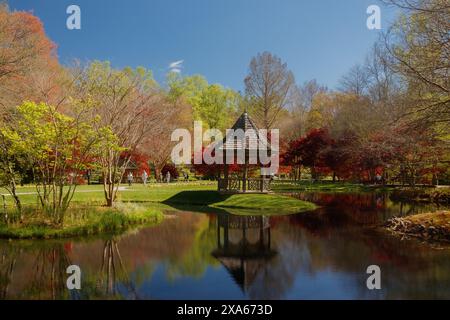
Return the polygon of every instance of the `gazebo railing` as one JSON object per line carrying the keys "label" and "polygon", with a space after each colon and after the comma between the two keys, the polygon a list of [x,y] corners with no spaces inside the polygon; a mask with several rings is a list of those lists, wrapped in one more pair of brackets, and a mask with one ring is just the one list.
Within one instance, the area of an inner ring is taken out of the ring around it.
{"label": "gazebo railing", "polygon": [[[248,178],[245,182],[245,192],[266,192],[271,190],[270,185],[270,179],[264,178]],[[242,178],[230,178],[226,179],[220,178],[218,180],[218,187],[219,191],[240,192],[244,192],[244,182]]]}

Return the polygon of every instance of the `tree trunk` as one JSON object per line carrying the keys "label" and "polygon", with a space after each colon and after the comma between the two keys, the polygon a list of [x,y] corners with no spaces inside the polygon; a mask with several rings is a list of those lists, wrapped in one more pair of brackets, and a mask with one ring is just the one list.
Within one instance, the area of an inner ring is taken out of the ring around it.
{"label": "tree trunk", "polygon": [[9,173],[11,176],[10,180],[11,190],[11,194],[14,200],[16,208],[20,216],[20,217],[21,222],[23,218],[22,215],[22,207],[21,202],[18,196],[17,195],[17,187],[16,182],[14,177],[14,173],[10,165],[9,167],[8,165]]}

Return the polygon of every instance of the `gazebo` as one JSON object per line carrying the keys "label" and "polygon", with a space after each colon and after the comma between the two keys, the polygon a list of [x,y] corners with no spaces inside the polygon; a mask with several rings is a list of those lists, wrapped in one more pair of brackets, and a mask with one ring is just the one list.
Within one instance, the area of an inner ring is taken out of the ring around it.
{"label": "gazebo", "polygon": [[241,289],[246,292],[260,273],[265,269],[268,262],[276,255],[276,251],[271,248],[270,222],[268,216],[236,216],[228,214],[218,215],[217,228],[217,248],[212,252],[212,256],[219,260],[232,276]]}
{"label": "gazebo", "polygon": [[[260,156],[260,150],[264,150],[269,157],[271,150],[270,145],[265,136],[261,135],[255,124],[249,116],[245,111],[237,120],[231,129],[231,133],[226,135],[218,148],[224,153],[224,160],[227,154],[232,153],[235,160],[238,153],[240,153],[244,156],[244,160],[242,164],[242,168],[239,173],[238,177],[229,177],[229,165],[225,159],[223,173],[219,174],[218,181],[218,191],[224,193],[266,193],[270,191],[270,185],[271,177],[261,175],[257,178],[249,178],[249,164],[254,164],[262,166]],[[245,134],[232,134],[237,132]]]}

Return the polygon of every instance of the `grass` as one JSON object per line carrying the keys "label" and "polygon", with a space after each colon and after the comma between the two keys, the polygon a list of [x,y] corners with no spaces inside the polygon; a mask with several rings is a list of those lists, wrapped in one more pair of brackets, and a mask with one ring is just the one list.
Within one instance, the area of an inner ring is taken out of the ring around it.
{"label": "grass", "polygon": [[279,195],[251,194],[237,194],[231,196],[220,202],[214,203],[212,207],[225,208],[244,209],[248,210],[249,209],[262,211],[279,212],[284,213],[288,212],[297,213],[299,212],[313,210],[317,208],[313,203],[303,201],[290,197]]}
{"label": "grass", "polygon": [[221,194],[216,191],[208,190],[197,190],[195,191],[183,191],[164,201],[163,203],[176,208],[181,209],[185,206],[197,206],[212,212],[224,211],[229,213],[243,215],[284,215],[313,210],[317,208],[314,204],[286,196],[274,194]]}
{"label": "grass", "polygon": [[272,184],[272,189],[276,192],[294,192],[305,191],[309,192],[313,191],[320,192],[360,192],[373,190],[374,188],[381,189],[389,189],[381,186],[370,186],[361,184],[345,182],[333,182],[331,181],[327,182],[323,181],[319,182],[302,181],[294,182],[287,183],[287,182],[280,183],[275,180]]}
{"label": "grass", "polygon": [[70,210],[64,222],[63,226],[55,226],[41,218],[37,219],[30,217],[21,223],[5,224],[0,224],[0,237],[12,239],[36,239],[65,238],[79,236],[85,236],[103,233],[116,234],[139,226],[146,225],[155,224],[161,221],[163,217],[162,212],[153,208],[147,208],[134,205],[120,204],[114,208],[95,207],[83,207]]}
{"label": "grass", "polygon": [[[0,224],[0,237],[20,239],[33,238],[61,238],[106,233],[122,232],[127,229],[148,223],[154,223],[161,220],[163,211],[168,209],[187,210],[202,212],[229,213],[243,215],[283,215],[312,210],[316,208],[314,204],[278,194],[246,194],[224,195],[216,191],[217,182],[185,182],[181,183],[140,185],[136,184],[131,186],[123,185],[115,208],[109,208],[101,207],[104,203],[103,189],[101,185],[79,186],[73,200],[62,227],[53,225],[44,218],[42,214],[25,214],[25,219],[22,223]],[[18,188],[19,196],[24,207],[30,208],[36,212],[37,197],[34,186],[27,186]],[[13,208],[12,197],[6,197],[9,208]],[[7,193],[0,189],[0,193]]]}
{"label": "grass", "polygon": [[[130,187],[124,183],[120,187],[125,189],[119,192],[119,201],[128,202],[162,202],[180,192],[186,190],[217,190],[217,182],[207,181],[198,181],[200,182],[178,183],[164,184],[164,183],[144,185],[140,184],[134,184]],[[73,203],[78,203],[94,205],[103,205],[105,201],[103,191],[103,185],[79,185],[73,199]],[[35,187],[32,186],[18,187],[19,197],[24,205],[37,203]],[[6,198],[9,205],[12,205],[12,198],[8,195]],[[8,194],[8,192],[4,189],[0,188],[0,194]]]}

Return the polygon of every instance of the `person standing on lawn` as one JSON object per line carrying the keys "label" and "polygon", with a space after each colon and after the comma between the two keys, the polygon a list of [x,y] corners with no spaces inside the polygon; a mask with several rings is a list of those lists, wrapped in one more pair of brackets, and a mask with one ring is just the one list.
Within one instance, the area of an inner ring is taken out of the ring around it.
{"label": "person standing on lawn", "polygon": [[129,172],[127,178],[129,186],[131,186],[133,181],[133,176],[132,172]]}
{"label": "person standing on lawn", "polygon": [[142,179],[144,186],[147,184],[148,175],[145,169],[142,174]]}

